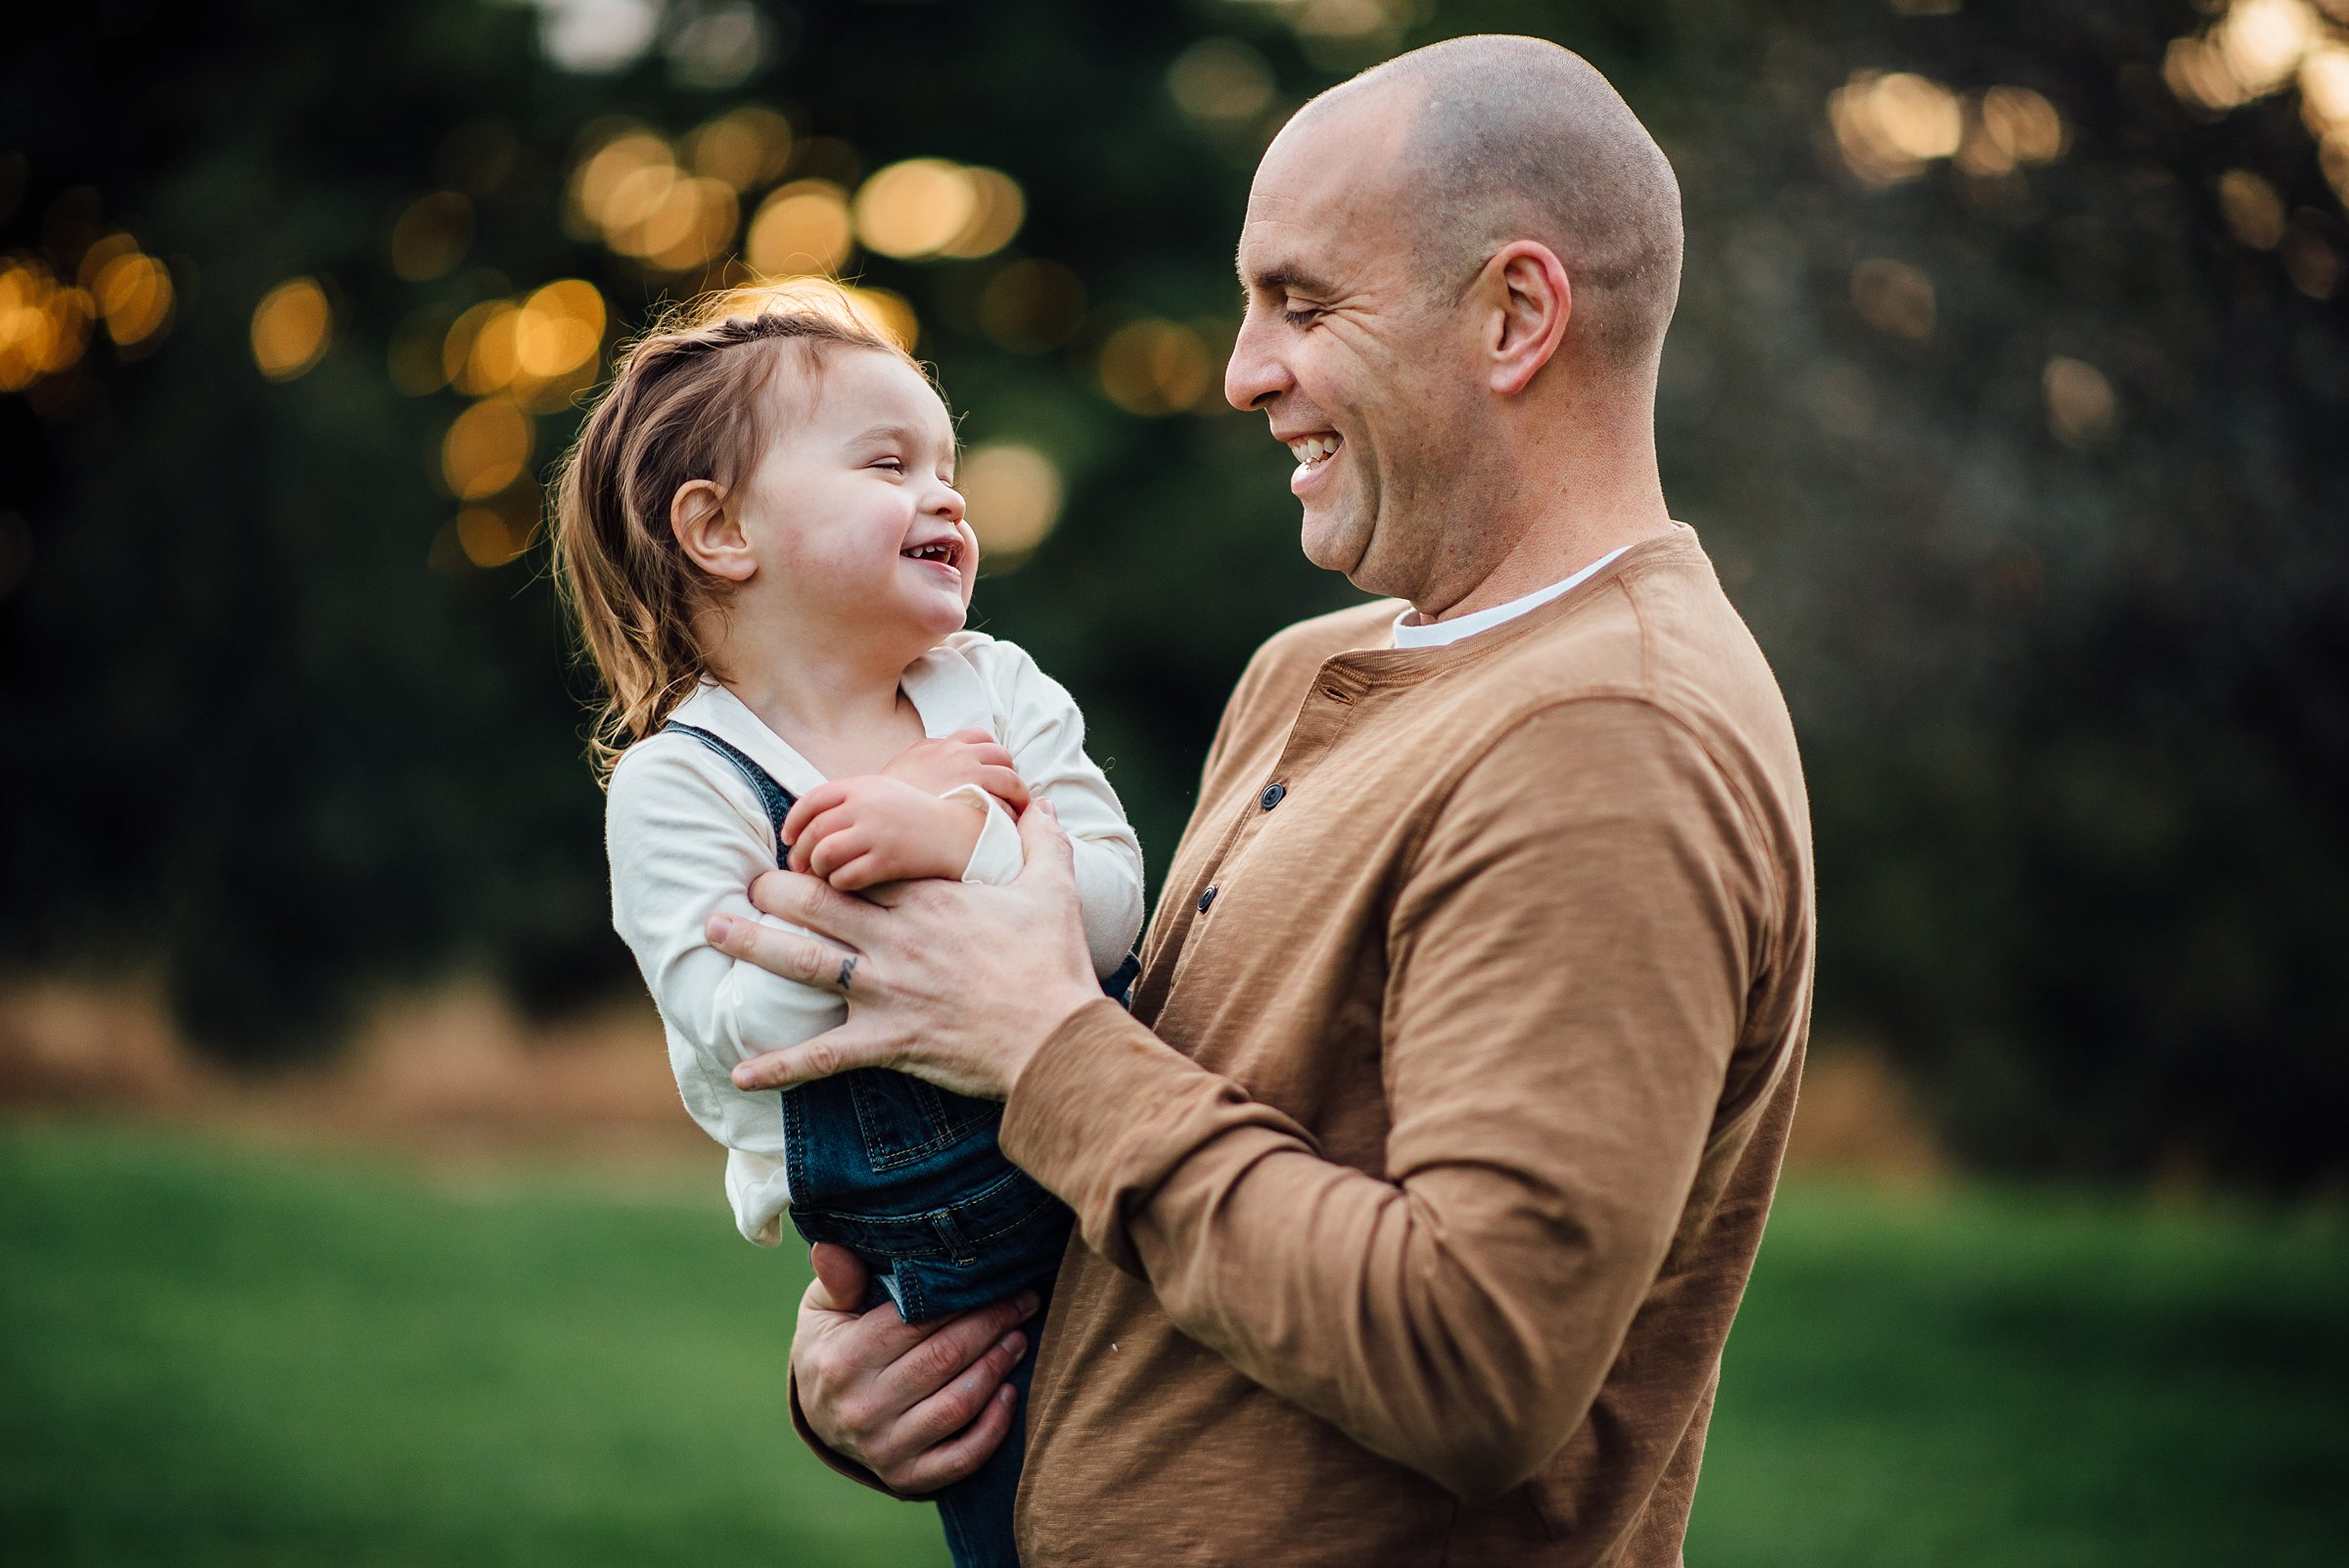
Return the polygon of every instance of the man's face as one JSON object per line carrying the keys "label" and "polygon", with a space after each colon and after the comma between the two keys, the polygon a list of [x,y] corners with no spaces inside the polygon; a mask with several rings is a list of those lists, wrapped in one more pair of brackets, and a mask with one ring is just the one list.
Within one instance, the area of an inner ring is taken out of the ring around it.
{"label": "man's face", "polygon": [[1236,408],[1266,411],[1273,434],[1299,458],[1290,485],[1303,504],[1303,548],[1309,559],[1371,591],[1416,600],[1446,571],[1451,520],[1463,510],[1455,480],[1475,448],[1479,398],[1465,315],[1450,302],[1467,277],[1429,275],[1452,264],[1448,251],[1427,245],[1398,165],[1410,110],[1390,95],[1340,102],[1284,130],[1267,152],[1253,186],[1237,258],[1247,308],[1226,375],[1226,397]]}

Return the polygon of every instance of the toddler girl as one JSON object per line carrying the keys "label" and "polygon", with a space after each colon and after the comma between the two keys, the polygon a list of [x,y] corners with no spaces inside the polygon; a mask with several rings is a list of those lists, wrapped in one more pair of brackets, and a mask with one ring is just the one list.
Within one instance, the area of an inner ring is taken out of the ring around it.
{"label": "toddler girl", "polygon": [[[624,354],[558,480],[555,564],[606,690],[595,753],[608,777],[608,839],[615,919],[658,1005],[685,1107],[726,1148],[725,1186],[743,1235],[772,1247],[785,1212],[805,1238],[852,1247],[908,1322],[1052,1285],[1070,1216],[995,1147],[1000,1108],[885,1070],[862,1070],[777,1093],[737,1090],[728,1074],[744,1058],[804,1039],[843,1021],[843,998],[731,959],[703,940],[712,913],[780,925],[749,902],[748,885],[779,862],[852,890],[917,876],[1006,882],[1022,868],[1015,815],[1034,792],[1049,801],[1072,839],[1087,935],[1107,989],[1124,992],[1143,906],[1140,849],[1106,779],[1083,752],[1082,716],[1068,694],[1017,647],[963,628],[979,551],[953,484],[955,432],[937,391],[906,352],[819,295],[728,295],[651,332]],[[950,1545],[963,1568],[1016,1563],[1009,1520],[1024,1442],[1018,1427],[986,1468],[939,1497]]]}

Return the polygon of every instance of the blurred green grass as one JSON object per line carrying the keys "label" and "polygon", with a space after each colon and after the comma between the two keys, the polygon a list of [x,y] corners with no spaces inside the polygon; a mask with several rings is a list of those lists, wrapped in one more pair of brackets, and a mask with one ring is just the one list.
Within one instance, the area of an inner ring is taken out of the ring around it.
{"label": "blurred green grass", "polygon": [[[524,1166],[472,1174],[118,1128],[31,1123],[0,1129],[0,1539],[12,1563],[645,1565],[737,1559],[839,1568],[944,1562],[933,1517],[839,1482],[803,1454],[778,1405],[798,1264],[740,1245],[703,1181]],[[1692,1563],[1716,1565],[2333,1563],[2340,1559],[2349,1443],[2349,1236],[2338,1218],[1972,1190],[1898,1198],[1796,1182],[1782,1196],[1727,1360],[1689,1548]]]}

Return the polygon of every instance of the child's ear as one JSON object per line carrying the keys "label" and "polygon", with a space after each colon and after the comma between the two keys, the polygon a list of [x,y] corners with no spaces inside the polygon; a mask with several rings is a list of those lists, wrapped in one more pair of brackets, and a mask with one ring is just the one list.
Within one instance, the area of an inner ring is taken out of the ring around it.
{"label": "child's ear", "polygon": [[690,561],[714,576],[729,580],[746,581],[756,573],[758,563],[745,533],[724,502],[724,492],[712,481],[696,480],[679,486],[672,496],[669,518],[672,532]]}

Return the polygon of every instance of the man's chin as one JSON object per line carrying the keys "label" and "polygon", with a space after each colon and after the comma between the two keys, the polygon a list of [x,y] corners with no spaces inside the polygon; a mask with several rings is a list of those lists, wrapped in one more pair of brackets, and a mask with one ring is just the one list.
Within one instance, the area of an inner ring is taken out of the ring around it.
{"label": "man's chin", "polygon": [[1317,515],[1308,508],[1301,530],[1301,545],[1306,558],[1317,568],[1346,575],[1351,578],[1367,552],[1369,530],[1350,516]]}

